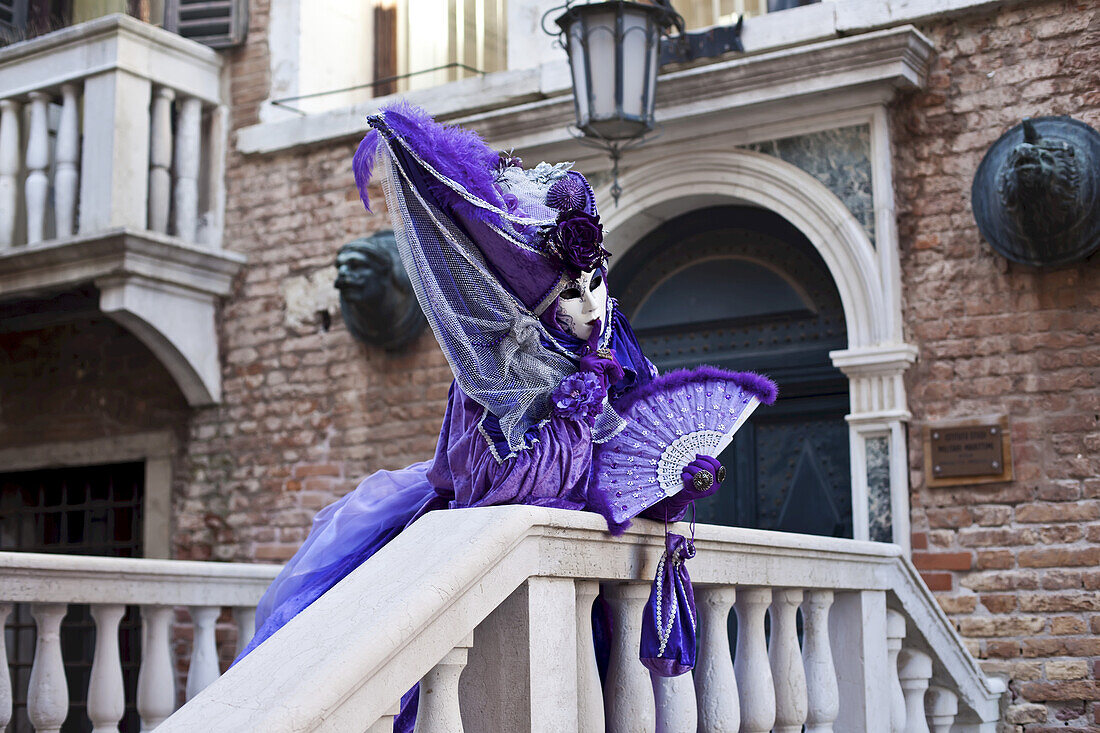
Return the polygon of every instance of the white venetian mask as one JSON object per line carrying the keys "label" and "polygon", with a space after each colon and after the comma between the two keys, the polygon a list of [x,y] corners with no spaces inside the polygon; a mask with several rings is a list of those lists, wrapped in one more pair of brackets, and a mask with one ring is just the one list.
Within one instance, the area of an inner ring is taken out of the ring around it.
{"label": "white venetian mask", "polygon": [[597,320],[606,326],[607,302],[607,287],[602,271],[598,269],[584,273],[577,279],[569,283],[559,295],[556,319],[559,327],[586,342],[590,336]]}

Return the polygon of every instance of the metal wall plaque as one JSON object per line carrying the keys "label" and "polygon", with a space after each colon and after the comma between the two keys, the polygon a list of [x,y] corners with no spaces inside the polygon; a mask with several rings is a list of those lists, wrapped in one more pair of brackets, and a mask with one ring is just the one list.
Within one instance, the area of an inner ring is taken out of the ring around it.
{"label": "metal wall plaque", "polygon": [[924,429],[924,452],[927,483],[930,487],[1000,482],[1013,480],[1011,450],[1006,416],[944,421],[927,424]]}

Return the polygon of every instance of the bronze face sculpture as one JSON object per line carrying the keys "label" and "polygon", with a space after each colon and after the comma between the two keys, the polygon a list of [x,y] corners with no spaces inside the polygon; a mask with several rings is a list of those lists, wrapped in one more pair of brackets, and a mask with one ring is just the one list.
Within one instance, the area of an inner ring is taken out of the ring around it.
{"label": "bronze face sculpture", "polygon": [[1100,246],[1100,134],[1084,123],[1065,117],[1041,117],[1024,121],[1007,132],[991,146],[979,167],[972,188],[973,212],[981,233],[996,251],[1014,262],[1037,266],[1064,265],[1086,258]]}
{"label": "bronze face sculpture", "polygon": [[340,301],[343,320],[350,333],[361,342],[394,351],[412,342],[423,332],[426,322],[397,252],[395,236],[393,230],[384,230],[370,237],[353,240],[340,249],[336,261],[338,273],[334,286],[340,290]]}

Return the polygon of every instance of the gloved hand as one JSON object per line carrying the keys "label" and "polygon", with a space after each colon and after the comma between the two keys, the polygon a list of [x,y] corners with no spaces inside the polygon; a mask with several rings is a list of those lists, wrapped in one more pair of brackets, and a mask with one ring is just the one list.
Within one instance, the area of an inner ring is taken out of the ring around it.
{"label": "gloved hand", "polygon": [[601,352],[598,348],[598,342],[601,331],[601,325],[598,320],[588,341],[588,354],[580,358],[579,370],[593,373],[598,377],[605,392],[624,378],[625,373],[622,367],[618,362],[612,350],[606,349]]}
{"label": "gloved hand", "polygon": [[665,500],[669,517],[680,515],[692,501],[710,496],[717,492],[725,476],[725,468],[713,457],[697,454],[695,459],[684,468],[681,474],[684,482],[683,490]]}
{"label": "gloved hand", "polygon": [[[707,497],[717,492],[726,474],[725,468],[714,458],[697,454],[695,459],[682,470],[684,488],[674,495],[663,499],[641,513],[641,516],[659,521],[675,522],[681,521],[686,513],[687,506],[696,499]],[[712,478],[706,487],[706,476],[700,477],[700,488],[696,487],[694,479],[704,471]]]}
{"label": "gloved hand", "polygon": [[725,469],[715,457],[696,454],[696,459],[687,465],[683,470],[681,475],[684,482],[684,490],[682,494],[690,495],[692,499],[704,498],[716,493],[725,477]]}

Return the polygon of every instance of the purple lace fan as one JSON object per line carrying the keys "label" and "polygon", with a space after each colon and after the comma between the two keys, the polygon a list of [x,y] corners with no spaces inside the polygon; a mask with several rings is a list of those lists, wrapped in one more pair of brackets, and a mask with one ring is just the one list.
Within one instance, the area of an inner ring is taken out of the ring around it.
{"label": "purple lace fan", "polygon": [[775,402],[778,390],[772,381],[758,374],[732,372],[704,366],[690,370],[680,370],[661,375],[645,386],[628,394],[614,406],[628,424],[618,435],[596,448],[593,470],[598,498],[605,504],[603,513],[618,525],[664,498],[682,490],[681,470],[699,454],[717,456],[729,445],[735,434],[760,403],[769,405]]}

